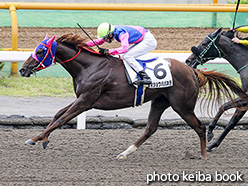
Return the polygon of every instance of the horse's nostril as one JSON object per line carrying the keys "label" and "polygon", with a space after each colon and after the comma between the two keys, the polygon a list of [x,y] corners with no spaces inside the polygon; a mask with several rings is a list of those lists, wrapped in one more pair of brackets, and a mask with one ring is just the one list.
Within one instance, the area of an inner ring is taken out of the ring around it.
{"label": "horse's nostril", "polygon": [[25,71],[25,70],[26,69],[22,68],[20,69],[19,70],[20,74],[23,76]]}
{"label": "horse's nostril", "polygon": [[191,61],[187,59],[185,62],[188,66],[189,65]]}

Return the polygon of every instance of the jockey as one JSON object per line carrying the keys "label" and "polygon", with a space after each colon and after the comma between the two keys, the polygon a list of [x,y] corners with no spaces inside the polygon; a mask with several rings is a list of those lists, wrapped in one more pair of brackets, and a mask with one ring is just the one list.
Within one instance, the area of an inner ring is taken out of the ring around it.
{"label": "jockey", "polygon": [[[123,54],[122,59],[126,61],[136,72],[140,77],[141,79],[134,83],[139,84],[151,84],[151,79],[146,73],[141,65],[134,59],[140,56],[144,55],[155,49],[157,45],[157,42],[155,38],[148,30],[141,26],[130,26],[118,25],[114,26],[109,23],[103,23],[98,26],[97,30],[98,38],[93,42],[91,41],[86,42],[87,45],[91,47],[95,45],[94,42],[101,46],[105,42],[111,43],[114,39],[121,43],[121,47],[112,49],[106,49],[102,48],[98,51],[103,55],[109,54],[114,55]],[[128,45],[133,44],[130,46]]]}
{"label": "jockey", "polygon": [[[235,36],[232,40],[233,42],[239,44],[248,45],[248,40],[241,40],[236,37]],[[245,32],[243,33],[248,33],[248,26],[242,26],[240,27],[233,31]]]}

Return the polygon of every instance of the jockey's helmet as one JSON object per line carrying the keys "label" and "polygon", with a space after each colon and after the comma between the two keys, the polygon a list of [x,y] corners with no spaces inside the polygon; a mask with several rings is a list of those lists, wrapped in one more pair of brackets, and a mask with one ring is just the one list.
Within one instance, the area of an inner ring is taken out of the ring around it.
{"label": "jockey's helmet", "polygon": [[102,23],[98,26],[97,30],[98,38],[104,38],[108,36],[109,35],[114,32],[114,26],[112,24],[108,23]]}

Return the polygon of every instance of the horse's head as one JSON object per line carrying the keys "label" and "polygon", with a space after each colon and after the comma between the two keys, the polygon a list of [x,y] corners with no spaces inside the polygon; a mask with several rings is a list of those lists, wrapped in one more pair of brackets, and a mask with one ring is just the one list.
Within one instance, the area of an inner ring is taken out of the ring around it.
{"label": "horse's head", "polygon": [[32,74],[51,65],[52,65],[53,61],[54,61],[57,45],[58,44],[54,41],[55,37],[54,35],[50,40],[48,37],[48,33],[45,38],[35,49],[31,55],[25,62],[21,68],[19,70],[20,74],[25,77],[29,77]]}
{"label": "horse's head", "polygon": [[190,49],[193,53],[187,58],[186,63],[188,65],[194,68],[196,68],[199,64],[203,64],[209,60],[214,59],[217,57],[221,57],[221,53],[218,47],[217,47],[219,39],[220,34],[222,29],[222,27],[220,28],[206,36],[206,38],[200,43],[198,47],[194,46]]}

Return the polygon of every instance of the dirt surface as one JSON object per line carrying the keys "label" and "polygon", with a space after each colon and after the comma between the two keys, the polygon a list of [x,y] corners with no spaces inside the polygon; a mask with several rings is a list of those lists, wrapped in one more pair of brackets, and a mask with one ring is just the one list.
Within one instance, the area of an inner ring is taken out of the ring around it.
{"label": "dirt surface", "polygon": [[[118,186],[122,185],[127,186],[134,185],[136,186],[147,185],[147,174],[154,174],[154,170],[159,175],[177,174],[181,179],[176,182],[155,182],[150,185],[211,185],[247,185],[248,181],[247,136],[247,131],[235,130],[228,136],[220,147],[208,154],[208,160],[200,159],[200,155],[199,140],[195,132],[191,130],[159,130],[133,154],[129,155],[126,160],[117,160],[116,156],[123,151],[137,139],[143,133],[143,129],[115,130],[56,130],[50,137],[50,145],[44,151],[39,143],[35,146],[28,146],[24,145],[24,141],[39,134],[41,130],[1,130],[0,141],[0,186],[24,185],[47,186],[95,185]],[[217,182],[215,177],[216,171],[222,175],[231,175],[234,180],[234,175],[241,174],[242,182]],[[206,177],[211,176],[212,181],[208,182],[196,181],[197,177],[190,181],[188,176],[184,174],[192,174],[196,176],[199,172]],[[216,130],[215,135],[221,132]],[[166,179],[163,175],[162,180]]]}
{"label": "dirt surface", "polygon": [[[154,35],[157,40],[158,44],[156,50],[184,50],[189,51],[191,47],[200,43],[204,38],[204,37],[217,28],[148,28]],[[18,48],[35,48],[38,43],[42,41],[47,33],[51,36],[56,35],[57,37],[61,36],[66,33],[73,33],[82,35],[84,37],[88,37],[78,28],[24,28],[20,27],[18,30]],[[2,48],[11,48],[11,27],[0,27],[0,39],[1,37],[0,43]],[[94,39],[96,39],[96,28],[85,28],[86,32]],[[108,44],[104,44],[104,47],[109,48],[115,47],[119,47],[121,45],[117,42],[115,42],[110,45]]]}

